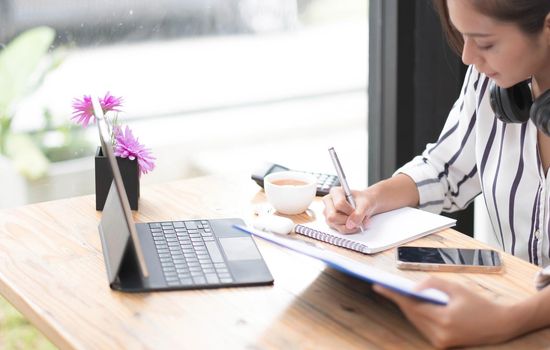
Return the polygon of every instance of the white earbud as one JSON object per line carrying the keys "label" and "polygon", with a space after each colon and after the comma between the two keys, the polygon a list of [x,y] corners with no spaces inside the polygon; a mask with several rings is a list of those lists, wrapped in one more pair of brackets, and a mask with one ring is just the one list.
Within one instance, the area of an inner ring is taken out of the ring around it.
{"label": "white earbud", "polygon": [[277,234],[286,235],[290,234],[293,230],[295,225],[292,220],[284,217],[273,215],[265,215],[261,216],[253,222],[253,227],[260,230]]}

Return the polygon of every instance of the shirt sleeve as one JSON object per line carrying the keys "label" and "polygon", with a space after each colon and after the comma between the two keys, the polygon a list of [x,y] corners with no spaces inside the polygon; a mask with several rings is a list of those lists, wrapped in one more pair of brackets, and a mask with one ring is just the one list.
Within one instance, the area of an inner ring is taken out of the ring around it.
{"label": "shirt sleeve", "polygon": [[481,191],[481,186],[478,178],[475,152],[476,96],[476,89],[480,76],[473,66],[470,66],[466,73],[460,96],[451,109],[442,131],[436,143],[428,144],[422,154],[418,156],[397,170],[394,175],[401,173],[408,175],[416,183],[419,194],[419,208],[435,213],[456,211],[466,208]]}

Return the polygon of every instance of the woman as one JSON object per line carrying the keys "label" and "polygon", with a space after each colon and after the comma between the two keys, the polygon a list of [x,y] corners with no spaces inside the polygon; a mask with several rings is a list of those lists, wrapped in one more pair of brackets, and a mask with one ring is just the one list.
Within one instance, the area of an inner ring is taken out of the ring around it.
{"label": "woman", "polygon": [[[476,237],[539,266],[550,265],[550,184],[546,179],[550,163],[550,121],[550,0],[441,0],[435,2],[450,42],[461,52],[463,62],[469,66],[460,96],[450,113],[440,137],[435,144],[429,144],[424,152],[396,172],[392,178],[380,182],[364,190],[353,192],[357,206],[355,210],[347,203],[341,189],[333,189],[324,199],[326,220],[329,225],[343,233],[356,232],[361,223],[366,224],[372,215],[405,206],[418,207],[435,213],[464,209],[480,192],[484,198],[494,231],[488,235]],[[436,287],[450,295],[452,301],[445,307],[419,302],[375,285],[375,291],[395,301],[410,320],[434,345],[442,347],[500,342],[532,330],[550,325],[550,287],[513,306],[504,306],[481,297],[459,285],[433,278],[421,284],[418,288]],[[530,95],[536,99],[531,109],[528,102]]]}

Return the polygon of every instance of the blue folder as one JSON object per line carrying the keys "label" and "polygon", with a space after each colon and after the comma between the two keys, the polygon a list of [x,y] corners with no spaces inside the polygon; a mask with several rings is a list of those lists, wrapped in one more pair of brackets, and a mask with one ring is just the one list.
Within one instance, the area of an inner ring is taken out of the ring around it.
{"label": "blue folder", "polygon": [[329,266],[351,276],[374,284],[378,284],[407,296],[409,296],[424,301],[440,305],[446,305],[449,299],[448,295],[439,290],[431,288],[420,291],[414,290],[416,282],[395,274],[384,271],[354,260],[332,251],[326,250],[317,244],[310,242],[297,239],[288,238],[259,230],[246,226],[235,225],[235,228],[280,246],[311,257],[321,260]]}

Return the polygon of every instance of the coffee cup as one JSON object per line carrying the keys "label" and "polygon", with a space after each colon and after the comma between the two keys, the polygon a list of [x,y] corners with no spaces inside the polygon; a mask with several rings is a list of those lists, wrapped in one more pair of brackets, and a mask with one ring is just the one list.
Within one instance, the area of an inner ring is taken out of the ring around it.
{"label": "coffee cup", "polygon": [[264,179],[264,188],[268,202],[281,214],[292,215],[299,214],[307,210],[309,206],[315,197],[317,180],[315,176],[306,173],[291,171],[282,171],[269,174]]}

